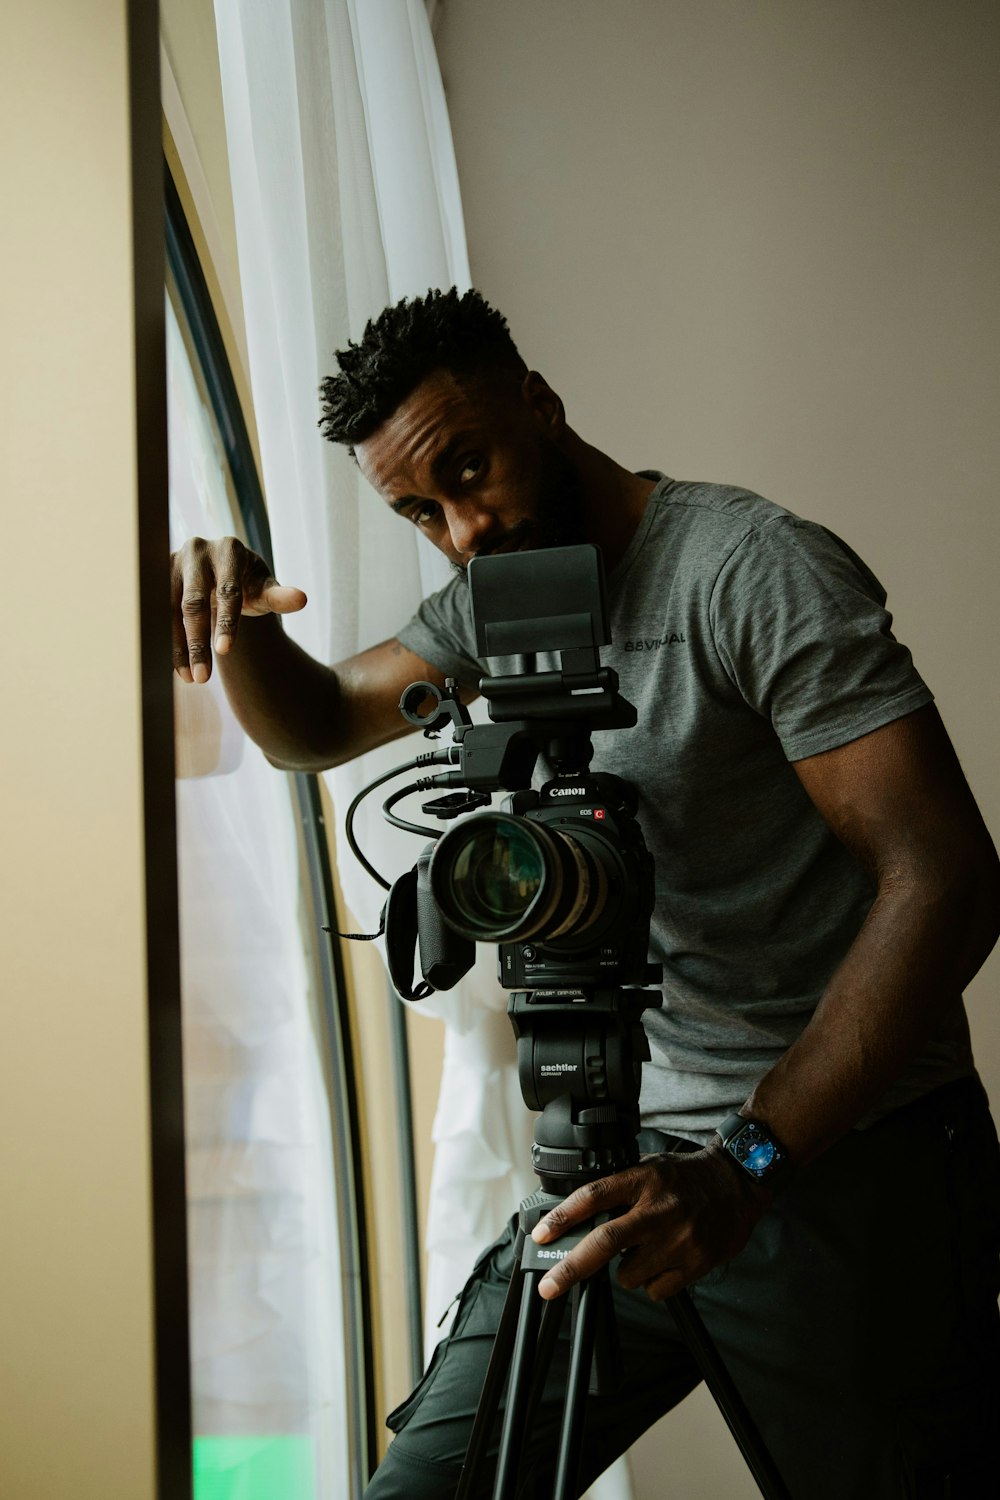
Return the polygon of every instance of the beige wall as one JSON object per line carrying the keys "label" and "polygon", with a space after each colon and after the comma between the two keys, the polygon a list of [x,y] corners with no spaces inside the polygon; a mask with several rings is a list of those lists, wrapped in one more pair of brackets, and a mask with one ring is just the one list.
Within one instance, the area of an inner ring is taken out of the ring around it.
{"label": "beige wall", "polygon": [[[505,311],[525,355],[563,393],[573,426],[626,464],[664,468],[675,476],[741,482],[833,528],[866,556],[888,587],[897,628],[933,689],[994,835],[1000,834],[996,600],[1000,550],[997,295],[1000,14],[989,0],[818,3],[814,0],[504,0],[444,0],[437,35],[456,146],[474,281]],[[730,1440],[696,1413],[638,1451],[644,1494],[662,1500],[757,1493],[728,1459]],[[995,1100],[1000,1100],[999,960],[996,955],[971,990],[970,1007],[979,1063]]]}
{"label": "beige wall", "polygon": [[[2,658],[0,984],[3,1026],[0,1048],[0,1494],[21,1500],[143,1500],[156,1494],[153,1255],[143,766],[139,633],[138,471],[158,449],[156,390],[162,371],[145,387],[144,452],[138,455],[129,136],[149,146],[149,132],[130,108],[125,0],[6,0],[0,11],[0,199],[3,203],[0,262],[0,400],[3,412],[0,469],[8,598]],[[162,278],[154,255],[141,349],[162,322]],[[153,40],[147,102],[155,99],[155,14],[136,16],[132,41]],[[160,177],[156,135],[148,165],[155,216]],[[181,1478],[170,1497],[184,1495],[189,1459],[181,1434]],[[174,1254],[177,1234],[162,1241]]]}
{"label": "beige wall", "polygon": [[[995,281],[1000,229],[998,174],[1000,13],[990,3],[821,4],[790,0],[676,0],[608,6],[601,0],[446,0],[438,36],[459,166],[474,280],[505,311],[526,355],[564,394],[572,424],[623,462],[688,477],[744,483],[841,533],[870,561],[888,588],[898,630],[933,689],[994,834],[1000,834],[996,608],[1000,515],[995,492],[1000,460],[1000,314]],[[1000,1098],[1000,1044],[994,967],[974,987],[972,1005],[982,1061]]]}

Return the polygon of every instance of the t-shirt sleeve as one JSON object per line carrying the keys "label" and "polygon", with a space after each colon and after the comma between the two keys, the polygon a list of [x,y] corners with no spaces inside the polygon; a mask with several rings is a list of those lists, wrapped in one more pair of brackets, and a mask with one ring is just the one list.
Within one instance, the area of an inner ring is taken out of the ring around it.
{"label": "t-shirt sleeve", "polygon": [[784,514],[749,532],[732,552],[715,580],[710,609],[714,640],[723,668],[748,704],[770,720],[788,759],[796,760],[845,744],[932,701],[933,696],[916,671],[909,651],[893,637],[884,588],[858,556],[823,527]]}
{"label": "t-shirt sleeve", "polygon": [[398,640],[410,650],[446,675],[454,677],[463,687],[478,690],[479,680],[488,670],[474,655],[474,641],[468,585],[464,579],[454,579],[442,589],[425,599],[408,624],[396,633]]}

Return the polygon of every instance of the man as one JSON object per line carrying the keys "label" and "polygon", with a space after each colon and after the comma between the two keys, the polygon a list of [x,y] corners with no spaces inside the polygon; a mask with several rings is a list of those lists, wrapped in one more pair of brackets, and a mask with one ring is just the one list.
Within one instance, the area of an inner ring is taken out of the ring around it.
{"label": "man", "polygon": [[[285,638],[276,615],[305,603],[235,541],[188,543],[175,560],[175,667],[186,680],[206,680],[213,644],[228,696],[242,724],[276,766],[319,771],[406,732],[395,705],[410,680],[454,675],[471,694],[486,666],[475,659],[464,570],[473,556],[587,539],[603,549],[614,643],[605,656],[640,715],[637,729],[596,736],[595,768],[611,767],[640,788],[639,818],[658,868],[651,955],[664,964],[664,1006],[645,1017],[653,1055],[643,1074],[643,1118],[654,1152],[635,1167],[574,1193],[535,1235],[549,1238],[607,1208],[618,1213],[547,1274],[540,1293],[551,1298],[618,1255],[616,1300],[626,1366],[622,1391],[591,1403],[581,1475],[584,1486],[698,1381],[675,1327],[668,1298],[691,1284],[696,1302],[794,1496],[809,1500],[982,1496],[994,1492],[1000,1173],[995,1136],[972,1060],[960,994],[997,939],[1000,877],[995,853],[927,689],[891,633],[883,590],[863,562],[829,533],[746,491],[630,472],[571,430],[558,395],[522,361],[501,317],[476,294],[450,291],[390,307],[339,357],[340,373],[324,382],[324,435],[347,444],[382,501],[428,535],[457,573],[394,638],[329,670]],[[461,1298],[454,1325],[414,1395],[389,1420],[397,1435],[369,1495],[453,1493],[511,1262],[509,1232],[483,1255]],[[724,1146],[733,1112],[752,1121],[786,1166],[757,1180]],[[530,1445],[524,1495],[548,1494],[559,1392],[549,1391]]]}

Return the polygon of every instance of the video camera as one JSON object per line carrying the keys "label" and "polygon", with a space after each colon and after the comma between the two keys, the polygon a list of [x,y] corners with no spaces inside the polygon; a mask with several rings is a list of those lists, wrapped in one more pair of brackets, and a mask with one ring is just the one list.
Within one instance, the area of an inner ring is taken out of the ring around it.
{"label": "video camera", "polygon": [[[634,727],[636,710],[618,694],[618,675],[599,664],[598,648],[610,640],[600,552],[590,545],[473,560],[468,572],[478,654],[534,660],[541,653],[561,656],[560,669],[481,678],[492,724],[474,726],[450,679],[443,693],[433,683],[412,683],[399,705],[406,719],[433,737],[450,723],[455,737],[448,759],[459,768],[435,779],[435,785],[461,785],[468,792],[424,803],[422,811],[443,821],[460,820],[425,849],[412,873],[395,884],[385,918],[390,970],[400,992],[408,998],[413,932],[417,934],[423,981],[433,989],[449,989],[473,966],[476,942],[499,943],[498,978],[504,988],[558,991],[574,987],[640,984],[656,977],[646,959],[654,896],[652,860],[637,822],[635,788],[610,772],[590,773],[592,730]],[[511,793],[501,810],[479,811],[499,789]],[[540,757],[552,774],[538,790],[530,785]]]}
{"label": "video camera", "polygon": [[[414,867],[392,884],[382,916],[390,974],[400,996],[417,1000],[455,985],[474,965],[476,942],[498,943],[498,982],[513,993],[508,1009],[517,1038],[520,1085],[527,1105],[546,1112],[535,1133],[534,1164],[545,1189],[554,1194],[636,1160],[640,1066],[650,1055],[639,1017],[661,997],[640,987],[660,980],[660,967],[647,959],[654,890],[653,862],[636,817],[636,788],[613,773],[590,770],[593,732],[635,727],[637,712],[619,693],[617,673],[600,665],[599,648],[610,641],[601,553],[585,545],[474,559],[468,570],[477,655],[511,660],[514,670],[480,680],[491,723],[474,725],[450,678],[443,691],[427,681],[411,684],[401,697],[400,712],[431,739],[451,725],[454,742],[391,772],[442,764],[453,768],[398,789],[382,804],[386,819],[405,830],[433,836]],[[464,788],[424,803],[422,812],[454,827],[441,831],[404,821],[391,811],[409,793],[443,787]],[[387,887],[357,849],[351,830],[347,839],[369,871]],[[556,658],[559,665],[536,670],[541,655]],[[489,806],[497,791],[509,794],[499,810]],[[412,981],[415,950],[423,983]],[[531,785],[541,761],[541,786]]]}

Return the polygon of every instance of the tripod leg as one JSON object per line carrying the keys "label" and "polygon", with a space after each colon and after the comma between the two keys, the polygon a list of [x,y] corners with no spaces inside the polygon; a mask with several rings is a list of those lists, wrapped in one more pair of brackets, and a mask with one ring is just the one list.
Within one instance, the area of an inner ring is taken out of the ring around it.
{"label": "tripod leg", "polygon": [[673,1297],[670,1304],[682,1335],[752,1474],[765,1500],[792,1500],[741,1396],[687,1292],[682,1290]]}
{"label": "tripod leg", "polygon": [[569,1359],[566,1396],[560,1435],[553,1500],[574,1500],[579,1473],[586,1399],[593,1357],[599,1304],[595,1282],[605,1271],[575,1287],[572,1295],[577,1298]]}
{"label": "tripod leg", "polygon": [[524,1429],[528,1434],[532,1431],[538,1407],[542,1398],[567,1299],[562,1297],[544,1303],[536,1348],[534,1373],[524,1419]]}
{"label": "tripod leg", "polygon": [[610,1276],[610,1272],[594,1278],[595,1299],[598,1304],[596,1314],[595,1350],[589,1389],[590,1394],[601,1395],[616,1391],[623,1384],[624,1368]]}
{"label": "tripod leg", "polygon": [[514,1348],[522,1297],[522,1278],[519,1270],[522,1236],[519,1234],[515,1244],[515,1266],[505,1299],[478,1406],[462,1471],[454,1500],[468,1500],[475,1495],[485,1453],[495,1422],[505,1381],[511,1368],[511,1353]]}
{"label": "tripod leg", "polygon": [[507,1402],[501,1436],[492,1500],[503,1500],[514,1495],[522,1445],[525,1434],[525,1414],[528,1405],[532,1363],[543,1304],[537,1290],[541,1272],[523,1271],[521,1275],[521,1300]]}

